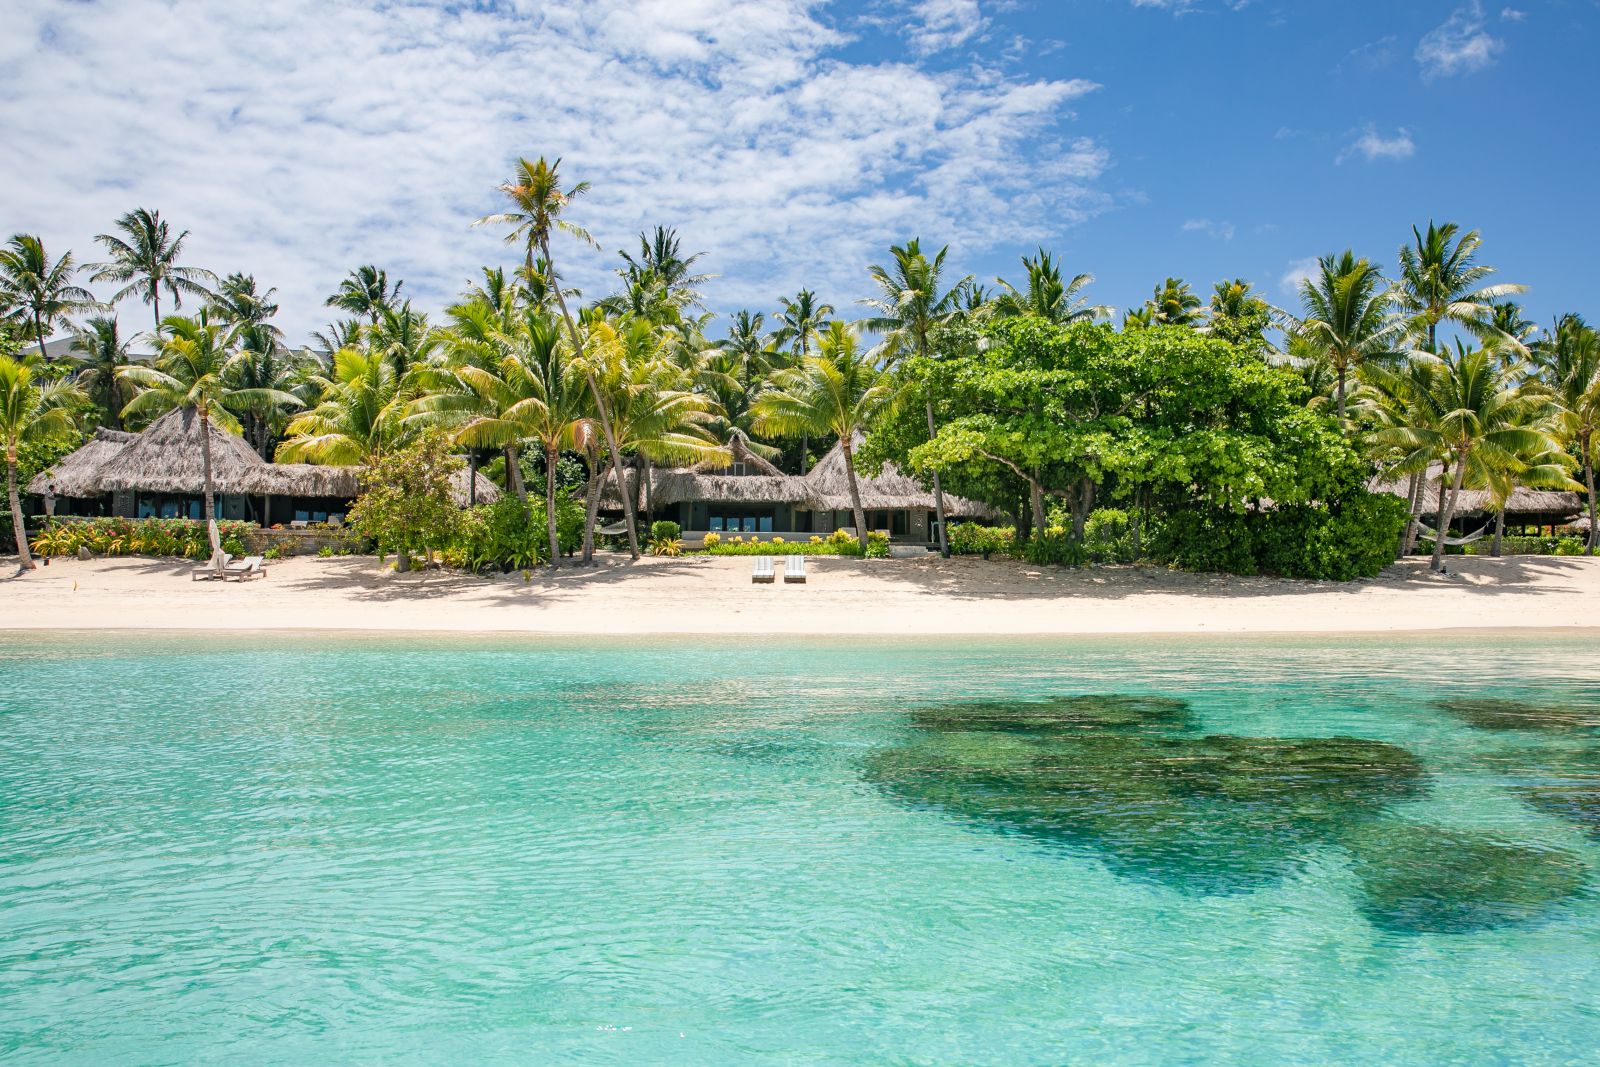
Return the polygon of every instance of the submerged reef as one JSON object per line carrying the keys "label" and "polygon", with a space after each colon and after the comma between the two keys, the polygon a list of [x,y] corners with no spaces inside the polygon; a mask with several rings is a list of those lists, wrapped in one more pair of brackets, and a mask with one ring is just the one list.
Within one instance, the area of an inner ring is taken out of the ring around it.
{"label": "submerged reef", "polygon": [[1314,848],[1348,849],[1357,867],[1363,914],[1382,929],[1413,932],[1450,932],[1524,920],[1581,888],[1586,871],[1578,858],[1467,833],[1397,822],[1388,806],[1424,794],[1428,779],[1421,759],[1400,746],[1356,737],[1277,738],[1198,734],[1187,703],[1159,696],[1071,696],[1046,701],[951,703],[910,711],[911,731],[903,742],[868,757],[866,778],[902,802],[955,816],[976,827],[1094,854],[1118,875],[1153,881],[1192,895],[1248,892],[1289,875]]}
{"label": "submerged reef", "polygon": [[1527,701],[1504,698],[1452,698],[1434,702],[1435,706],[1478,729],[1497,731],[1522,730],[1559,731],[1600,727],[1600,703],[1580,700],[1554,701]]}

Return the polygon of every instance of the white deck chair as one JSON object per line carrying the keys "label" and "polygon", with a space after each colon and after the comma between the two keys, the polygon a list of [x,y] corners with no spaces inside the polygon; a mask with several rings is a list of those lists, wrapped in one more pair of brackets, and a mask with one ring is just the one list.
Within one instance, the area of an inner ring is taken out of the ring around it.
{"label": "white deck chair", "polygon": [[193,568],[191,575],[192,580],[214,580],[223,577],[225,568],[229,565],[233,558],[230,554],[219,550],[204,564]]}
{"label": "white deck chair", "polygon": [[264,556],[251,556],[228,564],[223,567],[223,577],[229,580],[243,581],[250,578],[264,577]]}
{"label": "white deck chair", "polygon": [[806,583],[807,579],[805,564],[805,558],[802,554],[786,555],[784,563],[784,583]]}
{"label": "white deck chair", "polygon": [[774,558],[768,555],[760,555],[755,558],[752,574],[752,582],[759,584],[771,584],[775,581]]}

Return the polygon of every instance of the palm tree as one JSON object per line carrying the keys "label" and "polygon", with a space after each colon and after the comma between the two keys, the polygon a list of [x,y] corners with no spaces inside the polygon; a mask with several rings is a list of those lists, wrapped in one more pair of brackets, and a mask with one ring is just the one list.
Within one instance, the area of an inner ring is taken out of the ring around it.
{"label": "palm tree", "polygon": [[877,367],[871,358],[859,351],[856,332],[851,325],[834,320],[819,337],[819,354],[806,357],[799,366],[778,372],[752,407],[756,429],[786,437],[803,433],[832,435],[840,442],[849,485],[853,516],[864,555],[867,547],[867,529],[854,464],[854,438],[891,402],[893,391],[888,375]]}
{"label": "palm tree", "polygon": [[386,306],[378,308],[378,318],[375,324],[367,329],[366,336],[370,349],[388,359],[394,367],[397,376],[404,378],[413,366],[426,362],[442,343],[441,335],[429,326],[426,314],[413,310],[409,299],[396,308]]}
{"label": "palm tree", "polygon": [[1413,225],[1414,244],[1403,245],[1399,252],[1400,278],[1395,290],[1395,300],[1406,321],[1408,335],[1422,342],[1429,352],[1438,352],[1438,327],[1445,322],[1456,323],[1481,340],[1488,334],[1493,302],[1527,290],[1525,286],[1510,284],[1481,284],[1496,271],[1475,261],[1482,240],[1476,230],[1461,234],[1459,226],[1452,222],[1437,226],[1430,220],[1425,234]]}
{"label": "palm tree", "polygon": [[133,294],[152,306],[154,333],[159,334],[162,325],[161,294],[164,289],[171,297],[174,309],[180,308],[183,295],[191,295],[204,299],[211,296],[205,284],[217,280],[210,271],[178,264],[188,230],[173,237],[168,223],[161,219],[159,212],[139,208],[122,216],[115,224],[121,235],[101,234],[94,239],[104,246],[110,258],[107,262],[91,265],[93,282],[109,281],[123,285],[111,298],[115,304]]}
{"label": "palm tree", "polygon": [[[1440,458],[1438,436],[1429,432],[1435,428],[1437,412],[1426,398],[1433,388],[1439,361],[1425,356],[1409,359],[1397,368],[1381,362],[1364,365],[1360,371],[1361,387],[1355,396],[1365,422],[1372,427],[1361,441],[1369,458],[1380,464],[1389,476],[1405,475],[1408,481],[1409,518],[1397,548],[1397,559],[1409,555],[1415,545],[1425,498],[1427,468]],[[1290,334],[1291,351],[1300,341],[1298,334]]]}
{"label": "palm tree", "polygon": [[276,288],[259,293],[254,275],[234,273],[226,276],[211,297],[210,305],[218,320],[239,329],[254,331],[263,339],[268,338],[275,344],[282,344],[283,332],[269,321],[279,312],[279,305],[272,301]]}
{"label": "palm tree", "polygon": [[1323,353],[1336,373],[1336,414],[1342,426],[1346,413],[1346,389],[1349,372],[1372,360],[1391,360],[1398,357],[1391,347],[1396,337],[1396,325],[1387,314],[1389,291],[1377,267],[1346,249],[1342,254],[1320,257],[1318,275],[1300,283],[1304,317],[1291,322],[1291,332],[1300,335]]}
{"label": "palm tree", "polygon": [[333,354],[331,373],[311,379],[321,396],[315,406],[291,420],[286,429],[287,438],[276,448],[276,461],[351,465],[366,464],[399,444],[404,434],[408,403],[413,399],[390,363],[380,354],[353,348],[343,348]]}
{"label": "palm tree", "polygon": [[21,569],[36,569],[29,550],[17,483],[17,468],[19,449],[22,444],[42,440],[71,430],[74,424],[67,404],[80,396],[75,386],[59,381],[34,382],[34,366],[9,356],[0,355],[0,437],[4,440],[7,471],[8,502]]}
{"label": "palm tree", "polygon": [[1547,364],[1553,410],[1552,421],[1555,437],[1576,455],[1585,484],[1589,522],[1585,553],[1594,556],[1600,532],[1597,520],[1596,466],[1600,464],[1600,335],[1576,315],[1568,315],[1559,320],[1548,339],[1539,345],[1539,358]]}
{"label": "palm tree", "polygon": [[640,252],[637,259],[625,252],[618,253],[627,265],[620,272],[627,292],[633,295],[633,301],[645,304],[651,317],[666,320],[674,319],[686,309],[700,306],[699,285],[709,279],[710,275],[689,273],[693,266],[704,254],[698,253],[685,257],[675,230],[657,225],[652,234],[639,233]]}
{"label": "palm tree", "polygon": [[1151,314],[1151,323],[1155,325],[1196,326],[1201,322],[1200,309],[1202,304],[1186,281],[1169,277],[1155,288],[1153,295],[1146,305]]}
{"label": "palm tree", "polygon": [[[1021,291],[1003,279],[996,279],[1004,291],[994,299],[994,313],[1005,318],[1030,314],[1058,324],[1109,319],[1113,312],[1111,307],[1103,305],[1089,305],[1080,295],[1082,289],[1095,280],[1092,274],[1080,273],[1065,281],[1059,264],[1041,247],[1034,258],[1023,256],[1021,261],[1027,273],[1027,283]],[[977,303],[983,305],[986,295],[980,287],[974,287]]]}
{"label": "palm tree", "polygon": [[219,557],[221,547],[216,525],[209,428],[213,421],[228,432],[238,433],[241,428],[229,409],[271,403],[297,407],[299,400],[291,394],[269,388],[236,387],[233,383],[241,355],[229,349],[230,334],[203,311],[194,317],[170,316],[162,322],[161,344],[153,366],[135,365],[121,369],[117,376],[142,390],[123,408],[123,415],[157,415],[177,408],[196,413],[199,417],[203,468],[203,511],[214,559]]}
{"label": "palm tree", "polygon": [[41,358],[48,360],[45,341],[71,313],[99,306],[90,292],[71,283],[77,270],[70,252],[52,263],[38,236],[16,233],[0,253],[0,316],[23,325],[24,335],[37,343]]}
{"label": "palm tree", "polygon": [[[891,359],[914,357],[924,368],[930,355],[930,334],[959,314],[961,292],[972,278],[961,278],[954,286],[941,292],[943,266],[949,247],[941,248],[930,261],[921,251],[919,239],[913,239],[904,246],[891,246],[892,268],[873,265],[868,270],[881,295],[861,301],[879,314],[862,325],[884,335],[884,353]],[[939,471],[933,472],[939,551],[944,558],[949,558],[945,505]],[[929,440],[935,438],[937,431],[931,387],[922,389]],[[1030,289],[1033,272],[1030,266]],[[1049,258],[1041,251],[1041,259]]]}
{"label": "palm tree", "polygon": [[340,283],[337,291],[326,299],[325,306],[338,308],[358,317],[366,317],[370,326],[376,326],[383,311],[392,310],[404,283],[399,280],[390,288],[386,271],[373,265],[363,265],[351,271]]}
{"label": "palm tree", "polygon": [[[1515,389],[1495,366],[1489,351],[1466,348],[1458,344],[1455,354],[1430,363],[1431,368],[1414,398],[1425,417],[1416,425],[1380,430],[1373,435],[1375,443],[1427,451],[1443,460],[1438,486],[1439,508],[1431,569],[1442,571],[1445,543],[1463,484],[1469,481],[1486,486],[1497,473],[1518,467],[1519,457],[1540,455],[1557,447],[1548,434],[1530,424],[1529,413],[1543,404],[1541,399]],[[1446,477],[1453,478],[1446,496]]]}
{"label": "palm tree", "polygon": [[504,223],[513,226],[506,243],[524,243],[527,278],[534,279],[535,252],[540,253],[545,265],[545,273],[552,281],[550,288],[558,304],[572,344],[574,365],[586,376],[617,479],[619,493],[623,498],[631,558],[639,559],[638,537],[634,505],[623,484],[621,454],[608,410],[592,368],[586,359],[583,337],[567,305],[566,294],[559,284],[549,242],[552,229],[562,230],[593,245],[593,238],[582,228],[561,217],[568,205],[588,190],[588,183],[582,181],[563,191],[559,174],[560,158],[551,163],[541,156],[535,163],[521,158],[513,178],[501,186],[502,193],[511,201],[512,210],[483,217],[475,224]]}
{"label": "palm tree", "polygon": [[1210,303],[1203,332],[1238,345],[1246,346],[1258,351],[1266,347],[1264,332],[1271,323],[1273,309],[1257,294],[1249,281],[1241,278],[1216,282]]}
{"label": "palm tree", "polygon": [[825,320],[836,312],[831,304],[818,301],[815,294],[809,289],[802,289],[793,299],[780,298],[781,310],[778,317],[779,326],[771,338],[776,346],[789,345],[797,363],[809,355],[811,340]]}
{"label": "palm tree", "polygon": [[72,347],[77,367],[76,381],[95,401],[116,430],[124,429],[120,411],[128,399],[126,386],[118,377],[121,369],[130,365],[129,343],[120,339],[117,319],[109,317],[96,317],[88,320],[84,329],[77,332]]}

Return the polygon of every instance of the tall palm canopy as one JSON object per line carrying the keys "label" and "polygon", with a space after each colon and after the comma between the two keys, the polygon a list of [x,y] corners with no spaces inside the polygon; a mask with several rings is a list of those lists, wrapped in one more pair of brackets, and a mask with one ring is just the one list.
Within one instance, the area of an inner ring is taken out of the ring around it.
{"label": "tall palm canopy", "polygon": [[367,353],[355,348],[343,348],[334,353],[331,372],[311,379],[321,397],[314,407],[295,417],[286,428],[287,438],[277,447],[276,461],[352,465],[368,463],[398,443],[403,433],[407,406],[411,398],[403,388],[401,378],[381,353]]}
{"label": "tall palm canopy", "polygon": [[779,346],[789,346],[797,358],[803,358],[809,354],[811,340],[827,318],[836,312],[832,305],[818,300],[815,293],[808,289],[803,289],[793,298],[780,298],[779,326],[773,335],[773,343]]}
{"label": "tall palm canopy", "polygon": [[1369,361],[1399,358],[1393,347],[1398,329],[1388,314],[1389,289],[1377,267],[1349,251],[1320,258],[1317,275],[1301,282],[1303,317],[1292,325],[1292,331],[1304,338],[1328,360],[1336,375],[1336,413],[1342,423],[1346,414],[1346,389],[1349,372]]}
{"label": "tall palm canopy", "polygon": [[391,287],[385,270],[372,265],[363,265],[350,272],[340,283],[337,291],[326,299],[325,306],[338,308],[358,317],[365,317],[370,325],[377,325],[381,312],[393,310],[404,282],[398,281]]}
{"label": "tall palm canopy", "polygon": [[121,411],[130,396],[128,384],[118,378],[123,367],[131,366],[129,343],[120,338],[117,321],[110,317],[96,317],[88,320],[83,329],[77,331],[73,341],[72,357],[78,367],[77,382],[95,401],[116,430],[123,429]]}
{"label": "tall palm canopy", "polygon": [[778,372],[752,408],[756,430],[785,437],[804,434],[831,435],[840,442],[846,467],[856,529],[865,549],[866,524],[854,464],[854,440],[891,402],[894,390],[888,375],[860,350],[854,326],[833,320],[818,338],[818,354],[806,357],[798,366]]}
{"label": "tall palm canopy", "polygon": [[1027,281],[1022,291],[1003,279],[997,279],[1003,290],[994,301],[995,314],[1008,317],[1031,314],[1052,322],[1063,324],[1109,318],[1113,312],[1109,306],[1091,305],[1080,295],[1082,290],[1095,280],[1092,274],[1080,273],[1065,281],[1060,266],[1050,254],[1041,248],[1034,257],[1022,257],[1022,263],[1027,274]]}
{"label": "tall palm canopy", "polygon": [[16,546],[22,569],[35,569],[27,544],[26,529],[17,487],[17,464],[20,445],[71,432],[73,421],[67,405],[79,397],[76,387],[57,381],[35,382],[35,367],[9,356],[0,355],[0,441],[4,442],[7,477],[7,494]]}
{"label": "tall palm canopy", "polygon": [[169,223],[161,219],[159,212],[138,208],[121,217],[115,224],[116,233],[99,235],[94,239],[106,249],[108,260],[91,266],[93,282],[110,281],[123,286],[111,297],[114,304],[134,294],[151,306],[156,332],[162,327],[161,296],[163,290],[171,297],[174,309],[181,308],[184,294],[206,299],[210,294],[205,284],[215,282],[215,276],[209,271],[178,263],[189,231],[185,230],[173,237]]}
{"label": "tall palm canopy", "polygon": [[1496,270],[1476,262],[1482,240],[1476,230],[1463,233],[1455,222],[1437,225],[1430,220],[1426,233],[1413,226],[1414,243],[1403,245],[1399,250],[1400,276],[1395,292],[1396,303],[1405,317],[1408,333],[1431,352],[1438,352],[1438,328],[1445,323],[1454,323],[1480,339],[1485,339],[1494,302],[1526,290],[1525,286],[1513,284],[1483,284]]}
{"label": "tall palm canopy", "polygon": [[39,237],[16,233],[0,252],[0,316],[23,327],[23,335],[37,344],[41,358],[47,358],[45,340],[65,323],[70,314],[98,306],[91,292],[71,283],[77,270],[70,252],[52,262]]}
{"label": "tall palm canopy", "polygon": [[[948,247],[941,248],[931,260],[921,252],[919,239],[913,239],[904,246],[891,246],[892,265],[887,268],[874,264],[868,271],[880,295],[861,301],[878,313],[862,325],[883,335],[882,352],[892,360],[904,360],[910,356],[923,363],[931,354],[930,338],[934,331],[960,314],[960,295],[972,278],[963,278],[949,288],[944,288],[942,278]],[[945,507],[940,474],[935,470],[933,477],[939,548],[942,556],[949,557]],[[929,440],[937,433],[932,394],[922,389]],[[925,378],[925,370],[917,373]]]}
{"label": "tall palm canopy", "polygon": [[1151,324],[1158,325],[1193,326],[1200,324],[1201,301],[1193,292],[1188,283],[1180,279],[1168,278],[1155,288],[1152,298],[1146,305],[1151,314]]}

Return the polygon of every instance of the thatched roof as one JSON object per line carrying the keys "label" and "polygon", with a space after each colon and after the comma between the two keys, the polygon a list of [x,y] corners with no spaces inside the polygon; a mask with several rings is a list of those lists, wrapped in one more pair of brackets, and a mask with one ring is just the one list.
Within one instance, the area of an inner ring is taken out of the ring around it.
{"label": "thatched roof", "polygon": [[[28,483],[26,491],[40,495],[51,489],[57,496],[88,497],[118,490],[196,494],[203,492],[203,461],[200,449],[200,422],[196,414],[179,409],[162,416],[140,434],[98,428],[92,439]],[[214,491],[259,496],[353,498],[359,494],[361,467],[267,463],[240,438],[210,424]],[[465,507],[469,500],[469,472],[463,468],[452,475],[452,494],[457,504]],[[480,472],[477,476],[476,502],[489,504],[499,498],[500,489]]]}
{"label": "thatched roof", "polygon": [[[904,473],[893,463],[886,462],[878,475],[870,477],[857,473],[857,482],[862,506],[864,510],[935,509],[935,499],[932,491]],[[813,510],[847,511],[852,508],[848,473],[842,442],[838,442],[805,476]],[[945,514],[954,517],[988,517],[998,514],[985,504],[945,493]],[[860,446],[863,438],[858,434],[852,447]]]}
{"label": "thatched roof", "polygon": [[776,477],[789,477],[772,463],[753,450],[748,438],[742,430],[736,428],[731,431],[726,457],[719,455],[703,461],[692,469],[699,472],[712,473],[742,466],[747,476],[751,473]]}
{"label": "thatched roof", "polygon": [[[655,506],[697,502],[758,504],[787,504],[814,511],[847,511],[852,508],[841,445],[836,445],[806,476],[786,475],[747,448],[742,450],[749,459],[735,460],[763,473],[738,475],[706,473],[704,467],[651,470],[650,499]],[[857,476],[864,510],[936,509],[933,494],[888,462],[877,477]],[[992,517],[998,513],[979,502],[945,494],[946,512],[953,517]],[[609,476],[602,493],[602,505],[610,509],[620,509],[621,501]],[[741,453],[738,435],[729,446],[736,458]],[[637,506],[644,507],[644,491],[641,483]],[[637,471],[629,471],[630,477],[637,477]]]}
{"label": "thatched roof", "polygon": [[83,445],[31,479],[24,488],[26,492],[41,495],[52,491],[56,496],[85,498],[99,495],[104,491],[98,487],[98,475],[103,466],[122,451],[137,435],[130,432],[114,430],[102,427]]}
{"label": "thatched roof", "polygon": [[196,410],[178,408],[158,418],[102,467],[96,480],[103,491],[130,490],[175,493],[201,493],[204,487],[204,468],[201,443],[202,427],[209,429],[213,489],[222,493],[249,493],[250,477],[266,463],[244,440],[208,422],[203,423]]}
{"label": "thatched roof", "polygon": [[[1517,487],[1507,501],[1506,516],[1514,521],[1520,515],[1565,517],[1578,514],[1583,507],[1577,492],[1551,491]],[[1457,503],[1456,516],[1466,518],[1493,515],[1491,495],[1486,490],[1462,488]],[[1437,516],[1439,512],[1439,479],[1441,468],[1435,464],[1428,469],[1423,494],[1422,515]],[[1386,481],[1380,477],[1374,479],[1370,486],[1373,492],[1386,492],[1408,499],[1409,477]],[[1449,488],[1448,483],[1443,490],[1448,500]]]}

